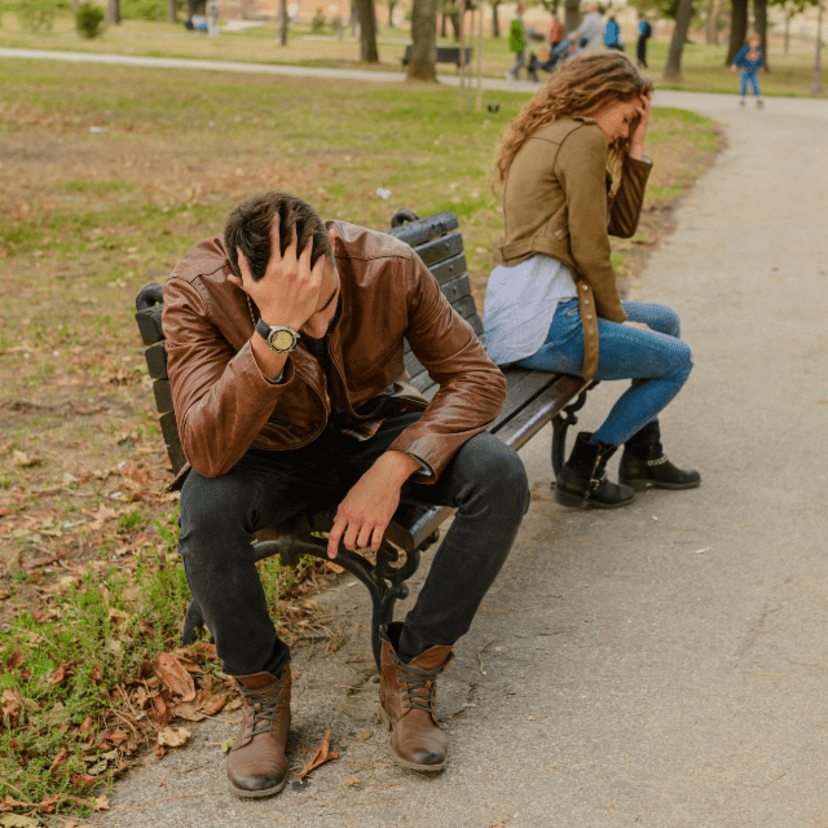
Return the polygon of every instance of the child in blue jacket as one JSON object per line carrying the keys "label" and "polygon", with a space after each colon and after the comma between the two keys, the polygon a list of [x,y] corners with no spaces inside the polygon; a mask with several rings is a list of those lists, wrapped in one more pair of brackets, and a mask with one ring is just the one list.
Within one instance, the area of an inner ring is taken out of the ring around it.
{"label": "child in blue jacket", "polygon": [[754,34],[750,34],[741,50],[737,54],[731,67],[731,71],[740,71],[740,106],[744,107],[748,82],[750,83],[757,102],[757,108],[762,108],[763,103],[757,77],[758,73],[764,71],[765,60],[760,44],[760,38]]}

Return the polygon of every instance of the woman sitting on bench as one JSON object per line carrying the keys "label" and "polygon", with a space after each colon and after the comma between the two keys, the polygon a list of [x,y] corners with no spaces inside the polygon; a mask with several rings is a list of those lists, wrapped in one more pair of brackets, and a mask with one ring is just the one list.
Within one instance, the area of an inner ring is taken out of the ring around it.
{"label": "woman sitting on bench", "polygon": [[[680,490],[700,485],[699,473],[678,469],[663,455],[657,416],[685,384],[692,367],[690,347],[681,340],[678,314],[661,304],[621,301],[611,258],[609,234],[627,238],[635,234],[651,164],[643,155],[653,86],[622,53],[598,51],[570,59],[531,100],[507,130],[498,152],[497,168],[503,187],[505,238],[499,250],[501,263],[490,276],[485,303],[485,324],[488,352],[496,362],[599,380],[633,379],[596,433],[580,432],[572,453],[555,482],[555,500],[565,506],[613,509],[631,503],[637,491],[652,486]],[[620,486],[607,482],[604,470],[608,459],[621,443],[625,445],[619,468]]]}

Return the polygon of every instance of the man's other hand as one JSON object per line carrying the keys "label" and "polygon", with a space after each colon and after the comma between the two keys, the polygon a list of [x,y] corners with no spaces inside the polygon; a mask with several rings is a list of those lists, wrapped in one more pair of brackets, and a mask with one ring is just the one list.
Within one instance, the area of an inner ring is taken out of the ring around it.
{"label": "man's other hand", "polygon": [[341,541],[347,549],[370,548],[375,552],[379,549],[385,531],[399,504],[401,488],[410,475],[420,468],[420,464],[413,456],[401,451],[389,450],[379,457],[372,467],[359,479],[339,505],[329,537],[327,550],[329,558],[335,558]]}

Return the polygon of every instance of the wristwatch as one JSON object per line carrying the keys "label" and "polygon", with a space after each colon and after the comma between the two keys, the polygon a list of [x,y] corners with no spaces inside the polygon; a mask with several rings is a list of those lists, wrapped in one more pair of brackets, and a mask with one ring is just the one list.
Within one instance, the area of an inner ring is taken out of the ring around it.
{"label": "wristwatch", "polygon": [[299,335],[295,330],[288,326],[275,326],[271,327],[260,318],[257,323],[255,329],[257,333],[261,336],[272,350],[278,353],[288,353],[294,350],[299,342]]}

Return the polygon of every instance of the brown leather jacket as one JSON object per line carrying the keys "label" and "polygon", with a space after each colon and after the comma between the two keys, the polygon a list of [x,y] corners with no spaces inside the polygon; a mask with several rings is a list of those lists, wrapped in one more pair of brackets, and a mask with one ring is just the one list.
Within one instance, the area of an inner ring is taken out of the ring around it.
{"label": "brown leather jacket", "polygon": [[[341,283],[341,311],[328,333],[328,390],[333,408],[361,420],[375,419],[397,412],[425,409],[423,416],[399,436],[391,448],[407,451],[427,464],[433,475],[415,474],[416,482],[434,482],[462,444],[491,424],[505,402],[505,378],[489,358],[470,326],[454,312],[426,267],[407,245],[389,236],[342,222],[327,222],[335,234],[334,253]],[[226,279],[232,271],[220,236],[198,242],[183,258],[167,280],[164,297],[163,324],[167,340],[168,367],[182,447],[189,463],[207,478],[226,474],[251,447],[276,450],[294,449],[310,443],[322,433],[328,421],[325,378],[321,365],[301,342],[288,359],[282,383],[274,385],[261,375],[249,346],[258,312],[242,290]],[[408,383],[403,361],[404,337],[440,388],[430,402]]]}
{"label": "brown leather jacket", "polygon": [[504,186],[504,239],[499,251],[499,261],[508,266],[514,266],[537,252],[546,254],[566,264],[573,273],[577,284],[585,339],[584,377],[588,379],[594,375],[598,360],[597,317],[619,322],[626,321],[610,257],[611,251],[608,235],[630,238],[637,228],[651,164],[626,157],[617,194],[610,195],[611,181],[607,173],[608,152],[605,135],[594,119],[579,117],[552,122],[540,128],[522,146],[510,166]]}

